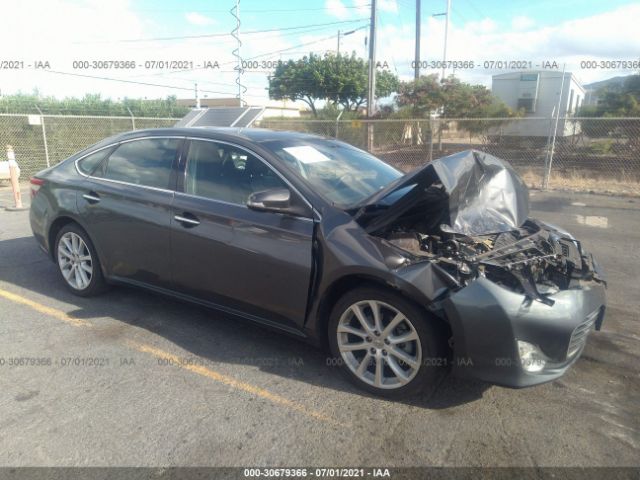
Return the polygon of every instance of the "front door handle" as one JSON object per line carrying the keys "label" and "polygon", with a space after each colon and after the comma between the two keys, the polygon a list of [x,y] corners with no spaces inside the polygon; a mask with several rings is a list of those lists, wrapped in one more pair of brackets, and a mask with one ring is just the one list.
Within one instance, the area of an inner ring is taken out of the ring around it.
{"label": "front door handle", "polygon": [[181,215],[176,215],[175,214],[174,219],[183,224],[183,226],[188,227],[196,226],[200,224],[200,221],[198,220],[194,217],[191,218],[184,216],[185,214]]}
{"label": "front door handle", "polygon": [[94,192],[90,192],[86,194],[81,195],[90,203],[93,204],[100,202],[100,197]]}

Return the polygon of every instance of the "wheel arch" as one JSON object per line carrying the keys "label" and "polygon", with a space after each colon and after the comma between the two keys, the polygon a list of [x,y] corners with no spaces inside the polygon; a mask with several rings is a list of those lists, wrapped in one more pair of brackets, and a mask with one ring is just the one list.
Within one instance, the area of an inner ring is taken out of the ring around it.
{"label": "wheel arch", "polygon": [[428,311],[425,305],[409,295],[401,288],[397,285],[388,282],[381,278],[364,274],[349,274],[334,280],[325,290],[319,302],[314,328],[316,337],[322,346],[328,345],[328,328],[331,311],[340,298],[348,292],[356,288],[363,287],[371,287],[385,289],[395,293],[401,296],[419,309],[424,312],[425,316],[433,319],[440,330],[449,338],[451,334],[449,323]]}
{"label": "wheel arch", "polygon": [[[101,253],[93,238],[85,226],[75,216],[67,214],[63,214],[54,219],[54,220],[49,227],[47,235],[47,239],[49,246],[49,254],[52,261],[56,262],[55,243],[57,236],[62,228],[70,224],[74,224],[81,228],[88,237],[97,253],[99,261],[102,257]],[[104,266],[101,260],[100,263],[104,276]]]}
{"label": "wheel arch", "polygon": [[49,227],[47,235],[47,240],[49,247],[49,254],[52,260],[55,261],[55,244],[58,234],[63,227],[71,223],[74,223],[81,226],[73,217],[66,215],[61,215],[54,220]]}

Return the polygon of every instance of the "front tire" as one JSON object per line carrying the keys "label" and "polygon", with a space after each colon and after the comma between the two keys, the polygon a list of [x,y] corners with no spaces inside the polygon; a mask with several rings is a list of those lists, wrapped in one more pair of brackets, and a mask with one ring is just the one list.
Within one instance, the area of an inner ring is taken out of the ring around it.
{"label": "front tire", "polygon": [[72,223],[64,226],[57,234],[55,245],[55,256],[60,274],[67,288],[74,294],[85,297],[96,295],[106,290],[106,286],[97,253],[90,239],[84,230],[76,224]]}
{"label": "front tire", "polygon": [[423,310],[405,298],[393,292],[374,287],[362,287],[348,292],[334,306],[329,322],[329,345],[333,357],[339,361],[343,371],[352,383],[369,392],[389,398],[405,398],[435,386],[442,369],[437,367],[445,364],[444,347],[445,342],[433,319]]}

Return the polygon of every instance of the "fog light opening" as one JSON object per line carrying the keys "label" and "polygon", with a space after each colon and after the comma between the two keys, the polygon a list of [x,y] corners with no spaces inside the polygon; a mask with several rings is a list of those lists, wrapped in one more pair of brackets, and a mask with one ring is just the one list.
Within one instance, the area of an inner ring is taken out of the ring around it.
{"label": "fog light opening", "polygon": [[532,344],[528,342],[518,340],[517,341],[520,360],[522,367],[526,372],[535,373],[542,371],[547,363],[548,359],[537,345]]}

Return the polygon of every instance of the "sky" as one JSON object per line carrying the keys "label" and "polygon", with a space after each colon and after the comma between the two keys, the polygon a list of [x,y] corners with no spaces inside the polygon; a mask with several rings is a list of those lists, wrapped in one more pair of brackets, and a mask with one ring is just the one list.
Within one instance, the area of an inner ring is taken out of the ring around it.
{"label": "sky", "polygon": [[[62,97],[98,93],[107,98],[157,98],[173,95],[183,98],[193,98],[194,83],[198,83],[201,97],[234,97],[236,93],[233,50],[236,45],[230,34],[236,22],[229,11],[235,4],[234,0],[23,0],[3,3],[4,22],[0,32],[0,68],[0,95],[37,90],[42,94]],[[535,69],[540,65],[557,66],[573,73],[584,83],[637,72],[621,69],[581,68],[581,61],[640,60],[640,36],[637,32],[640,3],[623,0],[536,0],[452,0],[447,60],[474,61],[474,69],[446,70],[465,81],[491,86],[491,74],[509,71],[485,67],[485,62],[530,61]],[[311,52],[320,54],[336,51],[338,30],[351,33],[341,38],[340,51],[366,57],[370,0],[241,0],[240,5],[241,57],[251,62],[242,76],[246,101],[252,105],[266,102],[267,77],[274,62],[300,57]],[[381,65],[405,79],[413,78],[415,0],[378,0],[378,40],[377,59]],[[444,16],[432,16],[446,11],[446,0],[422,0],[422,24],[421,58],[428,62],[443,60]],[[82,61],[129,61],[135,69],[105,69],[83,68]],[[184,71],[150,67],[164,61],[182,61]],[[4,62],[22,62],[23,68],[10,70]],[[441,69],[423,69],[421,73],[441,73]]]}

